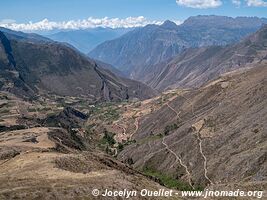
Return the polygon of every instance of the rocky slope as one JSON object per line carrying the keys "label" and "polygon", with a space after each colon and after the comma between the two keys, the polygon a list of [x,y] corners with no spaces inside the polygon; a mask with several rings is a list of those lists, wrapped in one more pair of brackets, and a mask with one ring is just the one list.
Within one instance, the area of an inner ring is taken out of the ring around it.
{"label": "rocky slope", "polygon": [[101,44],[88,54],[91,57],[111,64],[118,67],[122,71],[126,72],[132,77],[136,79],[142,78],[144,74],[142,69],[146,66],[154,65],[160,62],[162,62],[182,52],[186,49],[192,47],[198,47],[216,45],[224,45],[238,42],[240,39],[257,30],[265,23],[267,23],[267,19],[240,17],[234,18],[219,16],[197,16],[188,18],[182,25],[177,26],[174,22],[166,21],[162,26],[153,25],[149,25],[143,28],[136,29],[114,40],[108,41]]}
{"label": "rocky slope", "polygon": [[216,186],[221,189],[230,185],[235,185],[240,189],[249,189],[262,190],[266,189],[267,179],[267,170],[266,165],[267,159],[266,145],[267,95],[267,61],[260,63],[252,69],[244,71],[237,71],[223,75],[218,79],[198,89],[192,90],[174,90],[162,95],[162,99],[147,101],[139,105],[141,110],[137,106],[133,107],[135,115],[135,127],[130,130],[131,124],[126,124],[125,119],[115,123],[126,128],[126,133],[132,142],[125,146],[122,152],[119,153],[118,158],[124,162],[128,163],[137,169],[157,173],[167,174],[185,182],[195,188],[199,187]]}
{"label": "rocky slope", "polygon": [[[73,108],[68,107],[62,110],[57,102],[46,99],[41,101],[37,100],[30,102],[25,101],[7,92],[0,92],[0,121],[1,127],[6,127],[6,129],[0,129],[0,199],[77,199],[106,199],[106,197],[99,196],[95,198],[92,194],[93,189],[99,189],[100,193],[104,193],[105,189],[114,190],[121,190],[125,189],[141,191],[144,188],[152,190],[167,189],[161,186],[151,178],[146,176],[124,164],[107,155],[93,147],[93,142],[90,138],[87,131],[82,128],[88,116]],[[40,109],[40,105],[46,107],[46,109]],[[139,195],[131,199],[140,199]],[[152,199],[149,197],[144,197],[141,199]],[[108,199],[118,199],[113,196]]]}
{"label": "rocky slope", "polygon": [[219,75],[232,70],[240,69],[255,66],[255,64],[260,63],[267,59],[267,26],[265,26],[254,34],[242,40],[240,43],[223,47],[217,46],[189,49],[172,59],[168,61],[144,68],[142,73],[144,76],[140,79],[155,89],[163,90],[168,88],[187,87],[197,87],[206,82],[219,76]]}
{"label": "rocky slope", "polygon": [[[94,187],[101,190],[105,188],[119,189],[124,188],[134,189],[149,188],[153,189],[164,188],[153,181],[154,180],[170,188],[182,190],[201,189],[206,188],[252,190],[265,190],[267,182],[266,156],[267,84],[267,62],[263,62],[253,68],[245,71],[238,70],[224,75],[200,88],[192,90],[183,90],[179,89],[167,91],[154,98],[143,101],[101,104],[92,106],[86,99],[67,97],[55,97],[48,95],[31,102],[27,102],[7,92],[0,92],[0,175],[0,198],[5,199],[63,198],[76,199],[93,198],[90,193]],[[68,104],[76,108],[60,107]],[[114,159],[110,155],[117,157],[122,163]]]}
{"label": "rocky slope", "polygon": [[141,83],[127,79],[119,77],[112,73],[108,70],[104,69],[94,61],[89,59],[75,50],[59,43],[48,41],[38,40],[36,41],[28,38],[24,38],[19,35],[6,32],[0,32],[1,36],[0,51],[0,60],[1,90],[10,91],[22,96],[33,96],[39,91],[51,92],[59,95],[78,96],[85,96],[92,101],[115,101],[136,98],[144,98],[153,96],[155,94],[153,90]]}

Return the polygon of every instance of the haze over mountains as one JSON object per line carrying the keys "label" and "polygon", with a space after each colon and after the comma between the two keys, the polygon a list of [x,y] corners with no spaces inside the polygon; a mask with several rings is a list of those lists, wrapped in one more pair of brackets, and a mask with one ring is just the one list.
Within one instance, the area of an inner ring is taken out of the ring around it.
{"label": "haze over mountains", "polygon": [[118,28],[114,29],[110,28],[105,28],[100,27],[96,28],[80,30],[66,30],[51,34],[45,36],[55,41],[68,43],[72,45],[79,50],[84,53],[88,53],[89,52],[98,45],[105,41],[114,39],[126,33],[131,30],[133,29],[129,28]]}
{"label": "haze over mountains", "polygon": [[263,24],[267,23],[267,19],[254,17],[239,17],[235,18],[219,16],[197,16],[188,18],[184,23],[178,26],[174,22],[167,21],[162,25],[149,25],[145,27],[136,29],[114,40],[105,42],[101,44],[88,54],[91,57],[106,62],[115,66],[120,70],[127,73],[132,78],[139,79],[143,76],[142,69],[146,66],[154,65],[161,62],[165,61],[182,52],[187,48],[208,46],[217,45],[225,45],[238,42],[244,37],[258,30]]}

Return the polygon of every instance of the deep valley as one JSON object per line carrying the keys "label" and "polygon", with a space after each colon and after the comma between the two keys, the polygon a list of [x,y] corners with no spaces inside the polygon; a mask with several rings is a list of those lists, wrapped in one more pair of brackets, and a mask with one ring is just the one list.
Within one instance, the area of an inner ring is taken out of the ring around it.
{"label": "deep valley", "polygon": [[[24,33],[1,28],[0,32],[0,199],[107,199],[107,197],[91,195],[94,189],[103,190],[172,190],[176,192],[185,191],[226,190],[263,191],[266,196],[267,184],[267,28],[265,18],[234,18],[218,16],[197,16],[188,18],[181,26],[169,21],[159,25],[149,25],[131,30],[99,45],[87,55],[80,52],[69,44],[57,42],[37,34]],[[192,199],[178,195],[170,198],[163,197],[137,196],[130,199]],[[113,196],[108,199],[124,199],[126,198]],[[243,197],[239,199],[254,199],[251,197]],[[223,197],[215,199],[229,199]],[[204,199],[200,197],[194,199]]]}

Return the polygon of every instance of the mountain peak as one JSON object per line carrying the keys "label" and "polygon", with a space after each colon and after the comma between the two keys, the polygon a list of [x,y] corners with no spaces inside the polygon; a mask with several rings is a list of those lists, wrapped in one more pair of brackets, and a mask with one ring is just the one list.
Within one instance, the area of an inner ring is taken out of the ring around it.
{"label": "mountain peak", "polygon": [[161,26],[161,27],[171,29],[177,28],[177,24],[169,20],[166,20]]}
{"label": "mountain peak", "polygon": [[201,27],[205,26],[206,27],[210,27],[215,28],[213,27],[222,28],[226,28],[224,27],[231,28],[238,28],[236,27],[245,28],[249,28],[257,26],[257,27],[261,27],[262,25],[267,23],[267,19],[265,18],[251,17],[236,17],[236,18],[224,16],[210,15],[196,15],[198,16],[194,16],[190,17],[184,21],[183,26],[196,27]]}

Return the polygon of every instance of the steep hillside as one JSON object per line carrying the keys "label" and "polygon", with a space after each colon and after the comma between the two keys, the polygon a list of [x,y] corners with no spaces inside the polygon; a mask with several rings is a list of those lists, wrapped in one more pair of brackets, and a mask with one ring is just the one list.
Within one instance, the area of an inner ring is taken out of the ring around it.
{"label": "steep hillside", "polygon": [[[128,107],[123,119],[117,120],[115,125],[125,128],[127,136],[123,136],[129,139],[118,156],[119,159],[146,173],[161,174],[166,174],[177,179],[182,180],[195,188],[210,186],[222,189],[230,185],[239,189],[248,189],[262,190],[266,189],[267,179],[266,172],[267,144],[266,140],[267,100],[267,61],[252,69],[242,72],[237,71],[227,74],[212,82],[196,90],[175,90],[166,92],[161,98],[142,102]],[[127,116],[134,121],[127,124]],[[119,137],[124,135],[118,132]],[[132,112],[134,116],[130,117]]]}
{"label": "steep hillside", "polygon": [[[27,102],[7,92],[0,91],[0,167],[0,199],[25,199],[29,200],[40,199],[85,199],[96,200],[107,199],[101,195],[95,198],[92,194],[93,189],[98,189],[100,194],[105,193],[105,189],[114,190],[122,190],[126,188],[130,190],[136,190],[140,191],[144,188],[151,190],[167,189],[156,182],[150,177],[146,176],[113,158],[94,148],[92,148],[94,144],[89,133],[82,128],[88,116],[73,108],[68,107],[64,109],[55,101],[51,101],[50,97],[44,100]],[[130,199],[140,199],[139,195]],[[117,199],[117,197],[109,197],[109,199]],[[141,199],[151,199],[148,196]]]}
{"label": "steep hillside", "polygon": [[19,31],[14,31],[6,28],[0,27],[0,31],[7,34],[9,38],[9,39],[13,39],[27,41],[36,42],[34,43],[41,42],[52,42],[52,40],[50,40],[50,39],[34,33],[26,33]]}
{"label": "steep hillside", "polygon": [[169,88],[184,87],[194,87],[199,86],[204,83],[219,76],[219,75],[228,71],[249,67],[253,67],[256,63],[260,63],[267,59],[267,25],[255,33],[237,44],[224,47],[217,46],[189,49],[187,50],[170,61],[164,63],[160,63],[154,66],[147,67],[143,69],[143,74],[146,74],[140,79],[152,87],[161,90]]}
{"label": "steep hillside", "polygon": [[143,28],[139,28],[128,33],[115,40],[105,42],[96,47],[94,50],[89,53],[91,57],[111,64],[118,67],[122,71],[127,72],[132,78],[139,79],[144,75],[142,69],[146,66],[154,65],[160,62],[162,62],[182,52],[186,49],[192,47],[199,47],[215,45],[226,45],[240,41],[240,39],[257,30],[265,23],[267,23],[267,19],[251,18],[234,18],[218,16],[196,16],[188,19],[183,24],[178,26],[174,22],[166,21],[162,26],[153,25],[149,25]]}
{"label": "steep hillside", "polygon": [[43,41],[41,42],[27,39],[27,40],[16,39],[16,35],[0,32],[1,36],[0,56],[1,80],[1,89],[11,91],[21,95],[25,95],[32,91],[31,95],[41,90],[51,92],[59,95],[76,96],[85,96],[94,101],[114,101],[135,98],[145,98],[153,96],[155,93],[147,86],[141,83],[119,77],[107,70],[102,68],[94,61],[79,53],[73,49],[59,43]]}
{"label": "steep hillside", "polygon": [[[167,91],[154,98],[143,101],[98,104],[93,107],[86,99],[78,101],[71,97],[57,98],[52,95],[45,95],[41,98],[31,102],[27,102],[7,92],[0,92],[0,173],[0,199],[34,199],[38,198],[95,199],[90,195],[93,188],[103,189],[107,188],[116,189],[126,188],[139,190],[143,188],[156,189],[164,187],[154,182],[155,181],[169,188],[180,190],[202,189],[234,190],[265,191],[267,186],[266,173],[266,156],[267,84],[267,62],[263,63],[249,70],[243,72],[237,71],[226,74],[198,89],[192,90],[175,90]],[[71,103],[73,107],[60,107]]]}

